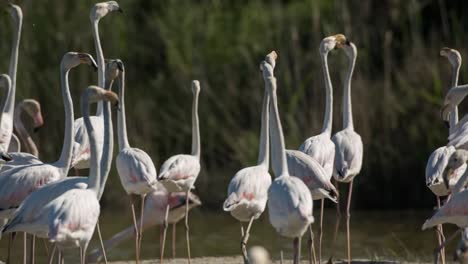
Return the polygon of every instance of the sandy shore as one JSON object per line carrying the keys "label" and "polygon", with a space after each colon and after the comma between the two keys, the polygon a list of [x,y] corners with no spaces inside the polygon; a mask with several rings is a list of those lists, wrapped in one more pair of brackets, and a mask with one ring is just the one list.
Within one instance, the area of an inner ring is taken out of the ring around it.
{"label": "sandy shore", "polygon": [[[243,261],[241,257],[204,257],[202,258],[193,258],[191,263],[194,264],[243,264]],[[356,260],[351,263],[359,264],[363,264],[368,263],[377,264],[382,263],[387,264],[394,263],[398,263],[400,262],[382,261],[360,260]],[[162,263],[169,264],[187,264],[187,259],[167,259]],[[154,264],[159,263],[159,260],[146,260],[144,261],[140,261],[140,263],[145,264]],[[110,262],[113,264],[125,264],[136,263],[133,261],[121,261],[117,262]],[[307,264],[310,263],[306,260],[302,260],[300,264]],[[292,263],[292,260],[285,260],[284,263]],[[272,262],[276,264],[280,262]],[[336,263],[342,263],[340,262],[333,262]],[[321,263],[327,263],[325,261]]]}

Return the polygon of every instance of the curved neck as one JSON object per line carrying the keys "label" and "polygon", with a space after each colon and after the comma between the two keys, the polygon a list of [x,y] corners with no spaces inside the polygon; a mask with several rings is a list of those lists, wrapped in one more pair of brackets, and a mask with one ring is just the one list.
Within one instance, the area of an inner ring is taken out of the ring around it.
{"label": "curved neck", "polygon": [[269,165],[269,123],[268,125],[269,119],[269,102],[270,100],[269,95],[267,91],[267,87],[265,87],[262,106],[261,126],[260,137],[258,163],[260,165],[266,166],[268,169]]}
{"label": "curved neck", "polygon": [[354,129],[353,122],[352,112],[351,85],[352,77],[355,65],[357,55],[354,52],[351,58],[350,58],[348,70],[344,86],[343,101],[343,128],[345,128]]}
{"label": "curved neck", "polygon": [[[450,112],[449,127],[449,133],[451,134],[453,131],[454,127],[458,122],[458,109],[457,105],[451,113]],[[462,65],[458,64],[456,65],[452,65],[451,87],[456,87],[458,84],[459,73],[460,67]]]}
{"label": "curved neck", "polygon": [[6,106],[4,112],[7,112],[13,115],[14,109],[15,98],[16,84],[16,80],[18,60],[19,50],[19,45],[21,36],[22,22],[22,17],[20,17],[16,26],[13,37],[12,47],[10,60],[9,71],[9,75],[11,79],[11,91],[8,97],[6,102]]}
{"label": "curved neck", "polygon": [[[101,87],[105,87],[105,66],[104,57],[100,40],[98,28],[99,22],[99,20],[94,20],[92,23],[92,29],[93,35],[96,51],[96,58],[98,66],[98,86]],[[98,102],[98,103],[96,115],[101,116],[103,113],[103,103],[102,101]]]}
{"label": "curved neck", "polygon": [[57,166],[65,170],[65,176],[71,164],[72,152],[72,146],[73,132],[74,122],[73,103],[69,88],[68,77],[69,69],[65,69],[62,65],[61,70],[61,84],[65,113],[65,121],[64,140],[62,149],[60,157],[57,162]]}
{"label": "curved neck", "polygon": [[325,112],[322,130],[323,131],[320,132],[329,134],[331,136],[332,127],[333,105],[333,98],[332,83],[330,77],[327,58],[328,56],[328,52],[321,54],[323,72],[324,76],[326,91],[326,103]]}
{"label": "curved neck", "polygon": [[[88,101],[88,97],[85,93],[81,101],[81,109],[83,116],[83,118],[89,139],[90,145],[90,170],[88,180],[88,189],[94,191],[98,198],[100,191],[100,165],[98,161],[99,157],[98,156],[97,149],[96,134],[90,120],[89,114],[89,110],[90,106]],[[106,116],[106,111],[104,111],[104,116]]]}
{"label": "curved neck", "polygon": [[36,145],[29,133],[25,128],[23,122],[21,118],[21,113],[22,115],[24,105],[21,103],[16,106],[16,107],[14,115],[14,127],[18,133],[19,139],[23,142],[27,152],[37,157],[38,157],[38,150]]}
{"label": "curved neck", "polygon": [[[113,131],[111,113],[111,107],[110,102],[105,101],[107,102],[103,102],[104,135],[104,140],[102,149],[100,169],[100,185],[98,195],[98,199],[100,200],[103,194],[105,186],[111,167],[114,142],[113,137]],[[106,89],[110,89],[113,82],[109,82]]]}
{"label": "curved neck", "polygon": [[198,102],[199,92],[195,92],[192,107],[192,149],[191,154],[197,158],[200,159],[200,135],[199,128],[198,107]]}
{"label": "curved neck", "polygon": [[283,133],[277,104],[276,87],[276,77],[267,77],[267,84],[272,87],[268,90],[273,91],[270,95],[271,102],[270,107],[270,121],[271,131],[270,129],[272,146],[271,145],[272,155],[272,166],[276,177],[281,176],[289,176],[288,169],[286,161],[285,146]]}
{"label": "curved neck", "polygon": [[125,107],[124,95],[125,91],[125,71],[121,72],[118,79],[120,81],[118,82],[119,86],[119,104],[120,110],[118,113],[118,137],[119,151],[123,150],[122,149],[130,147],[128,140],[126,124]]}

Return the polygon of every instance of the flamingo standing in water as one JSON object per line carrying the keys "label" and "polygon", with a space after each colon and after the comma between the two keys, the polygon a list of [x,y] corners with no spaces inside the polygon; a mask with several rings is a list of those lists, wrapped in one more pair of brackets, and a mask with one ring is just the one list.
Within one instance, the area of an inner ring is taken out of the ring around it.
{"label": "flamingo standing in water", "polygon": [[[319,50],[321,55],[326,91],[326,105],[324,121],[322,132],[318,135],[306,139],[299,149],[300,151],[287,150],[286,152],[289,170],[290,174],[302,179],[311,191],[313,200],[321,200],[320,218],[319,227],[319,262],[321,262],[322,232],[324,203],[325,197],[334,202],[338,202],[338,192],[331,182],[332,173],[335,153],[335,146],[331,139],[333,104],[333,94],[328,65],[328,53],[334,49],[341,48],[347,41],[345,36],[341,34],[337,34],[325,38],[321,41]],[[310,261],[312,262],[313,240],[312,224],[310,227],[309,252]],[[315,250],[313,258],[315,263]]]}
{"label": "flamingo standing in water", "polygon": [[344,86],[343,99],[343,129],[335,134],[332,138],[336,148],[335,152],[334,171],[333,175],[336,181],[339,182],[349,183],[349,188],[346,212],[347,245],[348,253],[348,263],[351,263],[350,236],[350,209],[353,184],[354,179],[359,173],[362,167],[363,153],[363,144],[360,135],[355,132],[353,122],[351,100],[351,81],[357,55],[357,49],[353,42],[347,42],[342,47],[349,59],[349,66]]}
{"label": "flamingo standing in water", "polygon": [[[200,172],[200,138],[198,112],[198,100],[200,89],[200,85],[199,81],[195,80],[192,83],[191,87],[193,95],[192,114],[192,149],[191,154],[181,154],[175,155],[166,160],[161,167],[157,180],[162,183],[169,192],[186,192],[188,196]],[[189,205],[187,199],[185,219],[186,237],[188,258],[188,262],[191,262],[188,216]]]}
{"label": "flamingo standing in water", "polygon": [[[433,151],[428,160],[425,172],[426,180],[426,184],[436,196],[437,200],[437,207],[440,208],[441,204],[440,196],[446,196],[449,194],[449,190],[445,186],[442,175],[449,158],[454,151],[455,153],[455,147],[451,146],[442,146]],[[459,71],[461,66],[462,60],[460,53],[454,49],[446,48],[442,48],[439,55],[446,57],[452,66],[452,75],[450,87],[455,87],[458,83]],[[458,110],[456,106],[453,111],[450,113],[449,136],[454,132],[458,119]],[[436,235],[437,235],[438,240],[440,246],[445,239],[443,233],[442,225],[437,227]],[[455,183],[462,176],[466,168],[465,164],[456,172]],[[442,263],[445,263],[445,253],[443,248],[441,252],[442,259]]]}
{"label": "flamingo standing in water", "polygon": [[[184,217],[186,200],[189,199],[189,209],[202,205],[200,199],[195,195],[191,193],[188,198],[184,192],[172,193],[167,192],[164,187],[158,185],[157,189],[145,196],[145,202],[143,224],[143,229],[149,228],[155,225],[165,225],[165,215],[167,206],[169,205],[169,212],[167,222],[167,224],[173,224],[173,230],[172,245],[173,257],[175,257],[175,225]],[[133,224],[118,233],[104,243],[107,252],[116,247],[125,240],[132,238],[137,235]],[[102,249],[99,248],[92,251],[88,256],[88,262],[94,263],[99,261],[103,256]],[[162,236],[161,241],[165,238]]]}
{"label": "flamingo standing in water", "polygon": [[[228,188],[228,196],[224,203],[223,207],[224,211],[230,212],[233,217],[240,221],[241,225],[241,236],[242,234],[241,249],[245,263],[250,263],[247,254],[246,245],[248,241],[251,226],[254,220],[258,219],[265,209],[268,197],[268,189],[271,183],[271,176],[268,171],[269,167],[269,96],[266,87],[265,88],[262,109],[260,141],[258,161],[258,165],[245,168],[237,172],[230,182]],[[274,62],[277,54],[273,52],[267,55],[266,60],[271,62],[271,64],[274,68]],[[248,222],[247,228],[244,234],[242,222]]]}
{"label": "flamingo standing in water", "polygon": [[[85,263],[86,250],[91,239],[100,214],[100,210],[99,199],[101,178],[100,171],[100,162],[97,151],[97,146],[94,131],[89,116],[89,109],[90,103],[105,100],[114,103],[119,102],[116,94],[110,91],[105,90],[96,86],[90,86],[85,92],[82,97],[81,108],[90,142],[91,152],[91,163],[90,174],[86,188],[75,188],[68,191],[48,203],[41,211],[43,221],[47,222],[49,227],[47,230],[50,242],[55,243],[61,252],[65,248],[76,247],[80,247],[80,254],[81,264]],[[104,111],[104,120],[110,119],[110,115],[109,111]],[[107,153],[107,146],[105,145],[109,143],[105,138],[104,148]],[[110,129],[106,124],[104,129]]]}
{"label": "flamingo standing in water", "polygon": [[267,86],[271,101],[270,110],[270,132],[272,145],[271,150],[272,164],[276,178],[272,183],[268,191],[268,209],[270,222],[278,233],[282,236],[290,238],[294,238],[294,263],[297,264],[300,260],[300,239],[314,219],[312,215],[312,210],[313,204],[311,194],[306,185],[299,178],[290,176],[288,170],[288,165],[286,161],[285,147],[282,129],[277,105],[276,88],[276,78],[274,77],[272,65],[265,61],[261,65],[264,80]]}
{"label": "flamingo standing in water", "polygon": [[[101,87],[106,87],[105,70],[105,64],[103,52],[99,35],[98,27],[100,20],[108,14],[116,11],[123,12],[117,2],[113,1],[106,2],[96,3],[91,10],[90,15],[92,30],[96,51],[96,57],[98,68],[98,85]],[[72,162],[72,166],[76,169],[82,169],[89,168],[90,164],[90,153],[89,142],[84,123],[82,118],[78,118],[74,124],[74,140]],[[98,153],[101,153],[103,142],[103,109],[102,102],[99,102],[98,105],[96,115],[91,117],[91,121],[96,132],[98,148]]]}
{"label": "flamingo standing in water", "polygon": [[122,71],[119,78],[119,90],[120,110],[118,114],[118,134],[119,152],[116,159],[116,165],[118,173],[120,177],[121,183],[128,195],[137,195],[141,197],[141,205],[140,228],[137,224],[133,198],[132,196],[131,207],[136,235],[136,239],[135,243],[136,249],[136,262],[139,263],[140,244],[143,231],[143,219],[145,195],[153,191],[157,182],[157,173],[153,162],[150,156],[142,150],[137,148],[131,147],[128,141],[126,122],[125,111],[124,92],[125,94],[125,73],[123,63],[119,61]]}

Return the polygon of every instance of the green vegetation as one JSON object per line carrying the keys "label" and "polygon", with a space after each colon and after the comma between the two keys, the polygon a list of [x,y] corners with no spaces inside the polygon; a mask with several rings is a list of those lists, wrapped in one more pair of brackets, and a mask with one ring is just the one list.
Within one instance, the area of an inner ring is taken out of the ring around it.
{"label": "green vegetation", "polygon": [[[277,68],[279,103],[288,148],[297,148],[303,140],[319,132],[322,124],[325,96],[318,46],[324,36],[342,32],[357,45],[359,53],[353,81],[353,99],[355,127],[362,136],[365,147],[364,166],[361,175],[357,177],[354,205],[361,208],[386,207],[426,207],[433,204],[432,194],[425,188],[424,167],[431,151],[446,142],[447,131],[438,115],[443,94],[449,83],[449,63],[439,57],[439,48],[446,46],[458,49],[464,56],[467,37],[463,33],[468,21],[462,17],[467,4],[463,1],[326,1],[272,1],[170,0],[166,1],[120,0],[124,14],[112,14],[99,22],[105,57],[120,58],[127,64],[127,117],[131,144],[143,148],[152,156],[157,167],[169,156],[190,151],[191,138],[190,107],[191,102],[190,79],[200,79],[202,86],[200,104],[203,168],[196,187],[205,205],[219,209],[230,179],[239,168],[256,163],[263,84],[258,64],[269,51],[276,50],[279,55]],[[60,152],[63,132],[63,116],[59,85],[59,62],[64,53],[71,50],[95,53],[89,22],[89,10],[95,1],[20,1],[24,14],[17,89],[17,100],[29,97],[37,98],[42,104],[46,124],[37,139],[43,160],[53,160]],[[334,132],[341,128],[341,92],[347,57],[338,49],[330,54],[329,61],[335,90]],[[75,102],[76,116],[80,116],[78,102],[80,93],[86,86],[97,82],[97,75],[89,67],[81,66],[69,75]],[[4,12],[0,17],[0,72],[7,72],[11,42],[11,20]],[[117,201],[126,202],[115,170],[109,180],[104,199],[105,204],[119,206]],[[468,72],[462,64],[460,82],[465,81]]]}

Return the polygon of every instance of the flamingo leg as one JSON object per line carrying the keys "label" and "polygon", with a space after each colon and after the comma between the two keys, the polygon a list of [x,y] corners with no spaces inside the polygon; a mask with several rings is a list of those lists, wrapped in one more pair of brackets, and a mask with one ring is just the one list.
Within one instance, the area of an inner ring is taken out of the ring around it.
{"label": "flamingo leg", "polygon": [[56,245],[54,245],[52,250],[49,256],[49,260],[48,263],[51,264],[53,263],[53,261],[56,249]]}
{"label": "flamingo leg", "polygon": [[279,239],[278,242],[279,240],[279,244],[280,260],[280,264],[283,264],[283,247],[281,238],[279,235]]}
{"label": "flamingo leg", "polygon": [[140,263],[139,262],[139,234],[137,222],[135,211],[134,203],[134,199],[135,198],[131,197],[131,207],[133,219],[135,232],[135,241],[136,259],[136,264]]}
{"label": "flamingo leg", "polygon": [[348,264],[351,264],[351,257],[350,238],[350,210],[352,193],[353,185],[354,180],[351,180],[349,187],[348,198],[347,205],[346,220],[347,238],[347,244],[348,260]]}
{"label": "flamingo leg", "polygon": [[100,242],[101,249],[105,264],[107,264],[108,263],[106,254],[105,247],[103,242],[102,233],[101,233],[99,221],[97,223],[97,231]]}
{"label": "flamingo leg", "polygon": [[315,264],[316,262],[316,255],[314,241],[314,235],[312,227],[312,223],[310,226],[309,224],[309,229],[310,237],[308,241],[309,260],[309,262],[311,264]]}
{"label": "flamingo leg", "polygon": [[293,243],[294,253],[293,264],[299,264],[299,247],[300,241],[299,243],[299,238],[294,238]]}
{"label": "flamingo leg", "polygon": [[81,246],[79,248],[80,260],[80,264],[84,264],[83,259],[83,250]]}
{"label": "flamingo leg", "polygon": [[49,256],[49,251],[46,239],[42,239],[44,248],[45,252],[46,250],[46,255]]}
{"label": "flamingo leg", "polygon": [[321,264],[322,254],[321,256],[322,250],[322,246],[323,228],[323,219],[324,207],[324,203],[325,199],[322,199],[321,202],[320,219],[319,228],[318,233],[319,231],[319,237],[318,246],[319,250],[318,255],[318,260],[319,264]]}
{"label": "flamingo leg", "polygon": [[11,233],[9,240],[8,251],[7,259],[6,263],[8,264],[12,264],[11,263],[12,247],[14,242],[16,233]]}
{"label": "flamingo leg", "polygon": [[58,264],[62,264],[62,253],[60,249],[58,251]]}
{"label": "flamingo leg", "polygon": [[439,246],[434,250],[434,263],[438,264],[439,253],[441,250],[443,248],[452,240],[463,230],[461,229],[459,229],[455,232],[446,240]]}
{"label": "flamingo leg", "polygon": [[168,204],[166,208],[164,223],[164,226],[162,238],[162,242],[160,256],[160,263],[162,264],[163,262],[164,253],[165,249],[165,244],[167,232],[168,224],[168,216],[170,207],[169,204]]}
{"label": "flamingo leg", "polygon": [[27,235],[24,231],[23,234],[23,264],[27,264]]}
{"label": "flamingo leg", "polygon": [[337,215],[336,220],[334,233],[332,243],[331,250],[331,254],[327,263],[333,263],[333,257],[335,250],[336,242],[339,228],[340,224],[341,216],[340,203],[339,188],[339,184],[337,180],[333,180],[335,181],[335,187],[337,191],[337,202],[336,207]]}
{"label": "flamingo leg", "polygon": [[186,232],[187,251],[188,263],[190,264],[191,262],[190,242],[189,227],[188,219],[189,211],[189,200],[191,199],[188,199],[190,192],[190,190],[188,190],[186,194],[187,199],[186,200],[185,224]]}
{"label": "flamingo leg", "polygon": [[241,243],[241,250],[243,255],[244,261],[244,263],[248,264],[249,263],[249,259],[248,259],[246,246],[249,238],[250,232],[251,227],[254,219],[254,217],[251,217],[248,225],[242,240]]}
{"label": "flamingo leg", "polygon": [[[440,246],[443,242],[445,239],[443,232],[443,228],[441,224],[439,226],[438,224],[436,231],[438,242],[438,246]],[[441,258],[442,264],[445,264],[445,248],[442,248],[441,251]],[[437,196],[437,208],[440,208],[441,206],[441,201],[439,196]]]}
{"label": "flamingo leg", "polygon": [[35,235],[33,235],[31,236],[30,245],[30,262],[28,263],[34,264],[35,262]]}
{"label": "flamingo leg", "polygon": [[147,195],[141,195],[141,202],[140,215],[140,219],[139,236],[139,244],[138,242],[139,248],[139,253],[141,250],[141,245],[143,230],[143,224],[144,210],[145,196]]}
{"label": "flamingo leg", "polygon": [[173,223],[172,226],[172,258],[175,259],[176,257],[176,223]]}

